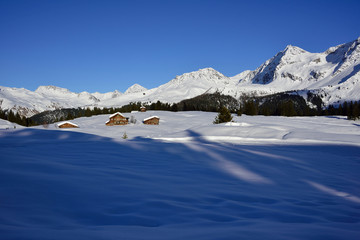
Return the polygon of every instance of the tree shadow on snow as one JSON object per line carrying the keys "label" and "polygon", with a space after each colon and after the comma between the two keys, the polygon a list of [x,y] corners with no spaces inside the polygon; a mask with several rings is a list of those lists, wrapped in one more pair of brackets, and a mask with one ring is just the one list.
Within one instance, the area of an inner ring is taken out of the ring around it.
{"label": "tree shadow on snow", "polygon": [[[357,235],[360,221],[360,202],[359,193],[360,147],[340,145],[274,145],[270,146],[233,144],[212,142],[193,130],[186,131],[191,141],[176,143],[138,137],[130,140],[120,139],[116,140],[78,132],[51,130],[25,129],[13,131],[0,131],[0,152],[3,157],[0,161],[0,183],[1,206],[0,230],[5,238],[47,238],[63,239],[76,233],[81,235],[77,239],[101,238],[111,226],[112,239],[116,239],[135,228],[140,231],[133,231],[132,239],[143,239],[144,235],[157,239],[168,239],[175,235],[178,239],[195,238],[196,226],[203,226],[202,235],[212,229],[212,236],[234,236],[243,231],[254,235],[259,234],[257,225],[268,222],[277,229],[286,229],[288,222],[293,227],[311,223],[318,232],[329,232],[335,236],[339,234],[331,224],[347,224],[348,230],[339,231],[350,239],[353,234]],[[292,231],[293,236],[306,238],[301,231]],[[57,235],[59,229],[68,229],[68,235]],[[271,229],[264,229],[261,234],[273,233]],[[324,223],[331,227],[324,229]]]}

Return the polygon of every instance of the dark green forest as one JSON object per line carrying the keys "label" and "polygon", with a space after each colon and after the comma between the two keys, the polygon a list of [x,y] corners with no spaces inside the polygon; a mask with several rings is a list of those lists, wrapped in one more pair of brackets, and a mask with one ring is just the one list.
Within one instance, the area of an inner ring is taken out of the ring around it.
{"label": "dark green forest", "polygon": [[[238,100],[230,96],[224,95],[217,92],[210,94],[205,94],[173,104],[165,103],[158,101],[150,104],[146,104],[139,102],[134,102],[120,107],[106,108],[79,108],[59,109],[51,111],[46,111],[35,115],[29,118],[25,118],[10,110],[0,110],[0,118],[16,123],[23,126],[29,126],[42,125],[54,123],[59,121],[70,120],[81,117],[88,117],[103,114],[111,114],[117,112],[125,113],[139,110],[141,106],[145,106],[148,110],[181,111],[195,111],[218,112],[222,109],[224,112],[224,107],[232,113],[237,113],[240,117],[242,114],[251,115],[280,116],[285,116],[289,117],[296,116],[321,116],[334,115],[347,116],[347,119],[352,120],[359,119],[360,113],[360,101],[356,101],[344,102],[336,107],[332,105],[324,108],[320,97],[310,92],[307,93],[307,101],[302,97],[293,92],[281,93],[259,97],[243,95],[241,99]],[[306,102],[310,102],[316,107],[310,108]]]}

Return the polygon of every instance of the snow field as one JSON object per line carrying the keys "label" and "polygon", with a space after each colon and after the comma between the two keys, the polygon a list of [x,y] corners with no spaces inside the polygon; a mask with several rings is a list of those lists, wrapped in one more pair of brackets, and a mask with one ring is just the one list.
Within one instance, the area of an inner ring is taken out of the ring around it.
{"label": "snow field", "polygon": [[10,122],[2,119],[0,119],[0,130],[9,129],[24,128],[24,127],[15,123]]}
{"label": "snow field", "polygon": [[[110,115],[104,115],[94,116],[89,118],[85,117],[76,119],[70,122],[78,125],[79,129],[63,129],[63,131],[71,131],[87,133],[115,139],[121,139],[125,131],[130,139],[138,137],[151,138],[178,142],[191,141],[195,136],[189,135],[189,131],[196,131],[203,139],[240,144],[301,144],[305,143],[318,144],[326,143],[360,145],[359,122],[347,121],[345,117],[340,116],[328,117],[294,117],[262,116],[239,116],[233,115],[233,122],[222,124],[212,124],[217,114],[218,113],[198,112],[178,112],[156,111],[149,111],[145,112],[121,113],[126,117],[135,117],[136,123],[123,126],[105,126],[105,122],[108,120]],[[142,123],[143,120],[152,116],[158,116],[160,119],[160,126],[149,126]],[[51,124],[47,129],[56,129],[56,124]],[[43,129],[43,126],[38,126],[34,128]]]}
{"label": "snow field", "polygon": [[[77,129],[57,129],[51,124],[47,130],[41,126],[32,128],[0,130],[0,196],[0,236],[4,239],[354,239],[358,239],[360,232],[360,171],[359,123],[339,118],[317,117],[297,118],[250,116],[233,117],[235,122],[217,125],[211,124],[217,114],[200,112],[150,112],[132,113],[139,122],[125,126],[105,127],[106,115],[72,120],[81,127]],[[149,126],[141,124],[141,120],[154,114],[160,117],[160,126]],[[125,131],[130,139],[121,139]]]}

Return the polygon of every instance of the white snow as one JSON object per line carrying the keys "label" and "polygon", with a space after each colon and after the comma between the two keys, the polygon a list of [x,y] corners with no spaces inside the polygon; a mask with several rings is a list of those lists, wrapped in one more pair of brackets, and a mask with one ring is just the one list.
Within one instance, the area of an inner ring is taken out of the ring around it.
{"label": "white snow", "polygon": [[[122,137],[125,131],[130,139],[138,137],[151,138],[161,140],[181,142],[191,141],[193,138],[189,136],[188,131],[196,131],[202,138],[207,140],[224,141],[229,143],[264,144],[304,144],[308,143],[315,144],[341,144],[360,145],[360,138],[357,125],[357,122],[349,121],[344,116],[330,117],[296,117],[260,116],[233,116],[234,122],[213,125],[213,121],[218,113],[198,112],[178,112],[156,111],[149,111],[145,112],[123,113],[121,115],[128,118],[132,117],[137,120],[135,124],[131,124],[119,126],[105,126],[103,123],[116,114],[77,118],[71,121],[79,126],[79,129],[72,129],[72,131],[80,132],[118,139]],[[161,127],[144,125],[142,121],[154,117],[161,118]],[[55,124],[48,125],[48,129],[56,129]],[[42,129],[42,126],[35,127]]]}
{"label": "white snow", "polygon": [[74,126],[78,127],[78,125],[69,121],[65,121],[65,122],[58,123],[57,126],[59,127],[65,124],[70,124]]}
{"label": "white snow", "polygon": [[10,122],[2,119],[0,119],[0,129],[11,129],[18,128],[22,128],[24,127],[15,123]]}
{"label": "white snow", "polygon": [[155,118],[160,119],[158,116],[152,116],[148,117],[144,119],[143,120],[143,121],[147,121],[147,120]]}
{"label": "white snow", "polygon": [[290,45],[253,71],[248,70],[232,77],[228,77],[212,68],[206,68],[183,74],[156,88],[148,90],[138,84],[134,84],[123,94],[116,90],[108,93],[73,93],[66,89],[53,86],[41,86],[34,92],[24,89],[0,87],[0,108],[5,109],[11,109],[18,112],[22,115],[29,117],[39,112],[61,108],[94,107],[116,107],[134,102],[151,103],[159,100],[168,103],[174,103],[206,93],[220,92],[238,98],[243,94],[258,95],[265,95],[287,91],[294,91],[312,90],[320,92],[325,105],[342,103],[344,101],[359,101],[360,83],[360,41],[358,39],[351,42],[330,48],[322,53],[310,53],[298,47]]}
{"label": "white snow", "polygon": [[123,117],[126,117],[124,115],[119,112],[117,112],[115,113],[110,115],[109,118],[109,119],[117,115],[119,115]]}
{"label": "white snow", "polygon": [[[347,121],[342,117],[296,117],[234,116],[234,123],[212,124],[217,113],[148,111],[122,114],[139,120],[156,114],[163,120],[159,126],[145,125],[139,122],[122,126],[106,126],[102,124],[110,115],[78,118],[73,120],[80,128],[64,130],[58,129],[52,124],[45,130],[43,126],[0,130],[0,231],[2,239],[190,239],[338,239],[358,240],[360,232],[360,121]],[[125,131],[129,139],[123,139]],[[0,125],[9,124],[2,120]]]}

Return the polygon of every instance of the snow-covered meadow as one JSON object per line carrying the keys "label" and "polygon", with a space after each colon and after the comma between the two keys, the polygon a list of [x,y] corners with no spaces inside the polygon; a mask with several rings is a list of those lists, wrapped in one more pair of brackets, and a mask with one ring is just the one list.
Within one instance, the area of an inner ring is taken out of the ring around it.
{"label": "snow-covered meadow", "polygon": [[[124,126],[105,127],[109,115],[103,115],[72,120],[80,129],[59,129],[54,125],[24,128],[2,121],[0,133],[0,239],[355,239],[360,238],[360,122],[348,121],[341,117],[294,117],[234,116],[234,122],[216,125],[211,124],[217,114],[200,112],[149,112],[123,114],[137,119],[137,123]],[[153,115],[160,116],[160,126],[142,125],[141,120]],[[122,139],[125,132],[129,139]]]}

